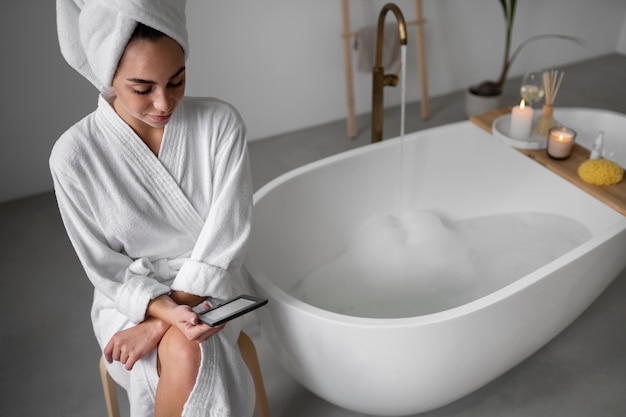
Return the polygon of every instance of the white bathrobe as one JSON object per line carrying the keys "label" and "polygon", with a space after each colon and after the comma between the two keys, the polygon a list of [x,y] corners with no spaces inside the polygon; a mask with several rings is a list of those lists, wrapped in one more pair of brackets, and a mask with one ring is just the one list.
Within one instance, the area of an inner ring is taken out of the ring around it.
{"label": "white bathrobe", "polygon": [[[166,126],[158,159],[106,101],[100,97],[97,109],[64,133],[54,146],[49,160],[59,207],[67,232],[88,277],[95,287],[92,315],[94,331],[102,349],[115,333],[144,320],[148,303],[157,296],[178,290],[197,295],[227,298],[245,288],[241,269],[250,229],[252,191],[244,125],[238,113],[226,103],[213,99],[184,99]],[[240,328],[235,321],[226,326],[225,330],[200,345],[203,359],[196,385],[185,406],[184,416],[249,416],[253,412],[254,388],[248,371],[240,356],[236,342]],[[128,390],[132,417],[153,416],[154,396],[158,376],[156,372],[156,351],[138,362],[129,373],[118,361],[109,367],[111,375]]]}

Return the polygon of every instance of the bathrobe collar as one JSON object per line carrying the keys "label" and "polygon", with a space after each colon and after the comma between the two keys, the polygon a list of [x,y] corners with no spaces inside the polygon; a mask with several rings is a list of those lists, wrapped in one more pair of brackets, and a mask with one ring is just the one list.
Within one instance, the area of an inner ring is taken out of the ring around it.
{"label": "bathrobe collar", "polygon": [[146,178],[145,186],[150,187],[154,194],[161,197],[159,201],[170,206],[170,211],[184,229],[197,239],[204,223],[203,219],[193,206],[176,181],[182,176],[185,149],[184,142],[187,138],[187,126],[184,122],[184,106],[182,101],[165,127],[161,147],[157,158],[143,141],[132,129],[115,111],[111,103],[100,94],[96,116],[100,127],[104,132],[103,137],[108,138],[114,142],[110,144],[122,150],[120,156],[130,159],[129,163],[134,164],[144,174],[141,178]]}

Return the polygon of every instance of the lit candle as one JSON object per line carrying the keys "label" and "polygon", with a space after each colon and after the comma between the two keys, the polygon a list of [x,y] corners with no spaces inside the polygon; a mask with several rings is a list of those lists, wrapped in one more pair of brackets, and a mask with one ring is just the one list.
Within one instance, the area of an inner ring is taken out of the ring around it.
{"label": "lit candle", "polygon": [[522,99],[519,106],[515,106],[512,111],[510,132],[510,136],[515,139],[527,139],[530,135],[533,117],[533,111],[532,107],[526,107],[524,98]]}
{"label": "lit candle", "polygon": [[559,127],[554,127],[549,130],[547,152],[550,157],[557,159],[567,159],[571,154],[576,135],[575,131],[566,127],[561,126]]}

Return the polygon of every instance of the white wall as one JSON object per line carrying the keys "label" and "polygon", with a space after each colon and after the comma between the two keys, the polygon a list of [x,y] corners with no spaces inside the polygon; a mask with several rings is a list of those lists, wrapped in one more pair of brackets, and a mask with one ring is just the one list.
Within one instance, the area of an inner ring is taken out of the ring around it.
{"label": "white wall", "polygon": [[[188,16],[192,50],[189,62],[189,95],[212,95],[228,100],[238,107],[248,123],[250,140],[254,140],[344,118],[346,114],[340,0],[234,0],[222,1],[188,0]],[[0,202],[51,190],[52,186],[47,161],[54,141],[67,128],[96,106],[96,91],[67,66],[60,55],[56,38],[54,2],[50,0],[4,1],[0,15],[0,52],[4,65],[0,66],[0,77],[3,81],[3,101],[0,164]],[[503,47],[503,21],[498,0],[423,0],[430,91],[432,95],[444,94],[498,75]],[[529,36],[542,33],[559,33],[578,36],[586,41],[584,47],[558,40],[541,41],[526,48],[513,68],[511,75],[517,75],[528,69],[564,64],[618,51],[626,53],[626,3],[622,0],[525,0],[519,2],[513,44],[517,44]],[[378,11],[387,0],[351,0],[351,21],[353,28],[376,23]],[[414,43],[415,27],[409,28],[409,51],[408,100],[413,101],[420,98]],[[357,74],[355,80],[357,113],[370,111],[370,74]],[[414,17],[413,0],[396,0],[409,21]],[[399,88],[385,91],[387,105],[399,104]]]}
{"label": "white wall", "polygon": [[[192,54],[189,62],[190,74],[189,93],[195,95],[215,95],[231,101],[240,109],[248,123],[251,140],[343,118],[346,114],[345,103],[344,61],[341,36],[341,12],[339,0],[298,1],[286,0],[231,0],[227,2],[209,2],[202,0],[190,0],[188,4]],[[498,0],[423,0],[430,96],[450,92],[498,75],[503,53],[504,22]],[[542,40],[525,48],[511,70],[511,75],[518,75],[528,69],[555,66],[614,52],[626,17],[626,3],[622,0],[527,0],[519,2],[513,37],[514,46],[532,35],[550,33],[573,35],[586,40],[583,46],[561,40]],[[384,1],[350,0],[351,22],[353,28],[374,24]],[[414,37],[415,26],[409,29],[408,86],[407,96],[409,101],[419,100],[420,94]],[[357,113],[370,111],[371,78],[369,74],[358,74],[355,81]],[[396,0],[408,21],[414,18],[414,0]],[[386,105],[399,104],[399,89],[386,89]],[[394,22],[391,13],[387,21]]]}
{"label": "white wall", "polygon": [[56,35],[55,2],[51,0],[5,1],[0,8],[0,77],[2,88],[0,141],[2,145],[0,153],[0,202],[6,201],[51,190],[52,184],[48,166],[48,158],[53,144],[62,132],[94,108],[97,100],[97,91],[86,81],[66,64],[60,53]]}
{"label": "white wall", "polygon": [[622,27],[620,36],[618,40],[617,51],[621,54],[626,54],[626,19],[625,17]]}

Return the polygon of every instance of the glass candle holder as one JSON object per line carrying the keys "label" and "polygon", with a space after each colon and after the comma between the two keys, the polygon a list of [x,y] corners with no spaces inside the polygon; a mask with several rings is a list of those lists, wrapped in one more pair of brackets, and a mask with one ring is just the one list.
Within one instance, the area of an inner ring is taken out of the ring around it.
{"label": "glass candle holder", "polygon": [[547,153],[551,158],[558,159],[567,159],[571,154],[576,136],[576,132],[572,129],[563,126],[551,127],[548,133]]}

